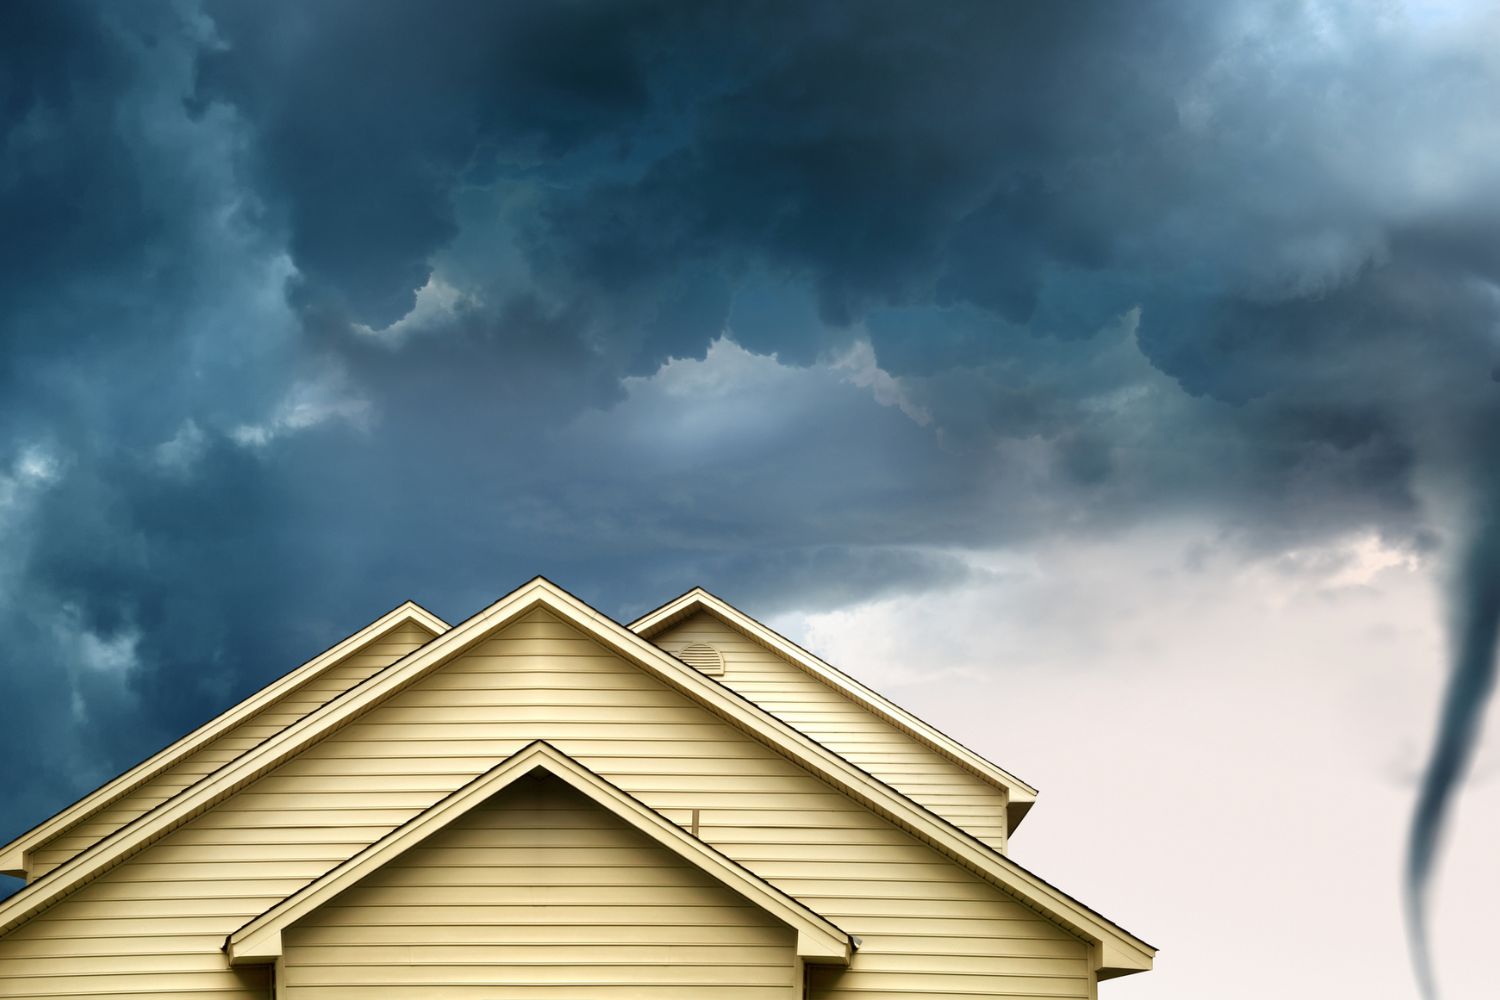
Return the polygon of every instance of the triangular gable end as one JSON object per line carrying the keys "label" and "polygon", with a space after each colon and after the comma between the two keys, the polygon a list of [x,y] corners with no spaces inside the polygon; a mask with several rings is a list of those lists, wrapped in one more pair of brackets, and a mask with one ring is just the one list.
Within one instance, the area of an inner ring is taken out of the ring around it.
{"label": "triangular gable end", "polygon": [[991,762],[833,666],[698,586],[632,622],[627,628],[648,640],[696,613],[705,612],[764,647],[953,762],[1007,793],[1006,817],[1008,830],[1013,832],[1036,801],[1038,791],[1034,787]]}
{"label": "triangular gable end", "polygon": [[24,921],[93,878],[389,697],[533,610],[545,609],[624,659],[669,684],[819,778],[1093,945],[1093,966],[1104,977],[1149,969],[1155,949],[945,820],[927,810],[741,696],[648,642],[542,577],[537,577],[411,654],[335,699],[0,903],[0,934]]}
{"label": "triangular gable end", "polygon": [[405,627],[416,626],[435,636],[445,633],[450,625],[409,599],[293,670],[285,674],[221,714],[106,783],[24,833],[0,849],[0,873],[29,880],[33,866],[31,852],[101,812],[274,703],[370,646]]}
{"label": "triangular gable end", "polygon": [[537,740],[229,935],[223,947],[232,965],[272,962],[281,955],[283,930],[525,776],[545,771],[797,932],[796,955],[808,963],[847,965],[855,945],[848,934],[798,901],[768,883],[549,744]]}

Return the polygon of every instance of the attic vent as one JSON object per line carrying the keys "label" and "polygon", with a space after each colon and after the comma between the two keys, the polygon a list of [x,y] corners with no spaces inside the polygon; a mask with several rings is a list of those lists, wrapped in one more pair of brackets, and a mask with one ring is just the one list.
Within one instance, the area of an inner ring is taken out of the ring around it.
{"label": "attic vent", "polygon": [[703,673],[710,675],[722,675],[725,669],[724,660],[720,652],[711,645],[700,643],[695,643],[684,648],[678,654],[679,658]]}

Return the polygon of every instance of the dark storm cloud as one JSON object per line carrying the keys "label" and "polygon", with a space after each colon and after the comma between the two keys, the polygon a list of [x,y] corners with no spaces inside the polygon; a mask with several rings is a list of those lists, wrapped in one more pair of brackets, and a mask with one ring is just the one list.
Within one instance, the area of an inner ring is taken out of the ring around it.
{"label": "dark storm cloud", "polygon": [[[15,541],[0,580],[0,611],[16,635],[33,720],[72,727],[66,765],[18,799],[15,826],[405,595],[456,617],[540,569],[620,615],[699,581],[766,606],[813,607],[964,579],[953,551],[1188,514],[1218,518],[1255,546],[1368,529],[1396,544],[1459,546],[1498,503],[1485,463],[1498,400],[1497,75],[1483,17],[1432,5],[969,3],[756,4],[184,3],[147,5],[11,4],[0,37],[0,214],[1,309],[0,535]],[[1423,497],[1462,496],[1462,518]]]}
{"label": "dark storm cloud", "polygon": [[126,152],[110,123],[121,106],[119,90],[131,80],[130,58],[112,36],[113,28],[91,13],[65,4],[20,6],[11,12],[0,45],[0,113],[6,123],[6,170],[0,205],[12,234],[25,233],[28,238],[0,240],[0,263],[8,277],[5,289],[7,306],[12,309],[37,283],[79,267],[106,267],[121,260],[137,242],[155,235],[160,225],[145,201],[136,176],[99,167]]}
{"label": "dark storm cloud", "polygon": [[273,18],[257,7],[232,2],[208,5],[223,46],[201,58],[195,102],[228,101],[257,127],[257,138],[248,161],[258,186],[285,231],[308,295],[330,298],[358,321],[381,327],[404,316],[427,277],[430,257],[454,236],[458,227],[451,198],[455,186],[484,179],[497,170],[551,163],[638,122],[646,106],[638,41],[659,19],[648,7],[584,4],[425,4],[338,2],[283,7]]}
{"label": "dark storm cloud", "polygon": [[[1062,160],[1087,164],[1163,134],[1174,122],[1170,91],[1149,77],[1190,71],[1207,54],[1201,37],[1185,34],[1181,17],[1153,17],[1150,10],[1078,5],[1048,11],[1035,5],[955,4],[929,20],[901,3],[850,7],[761,7],[756,18],[712,18],[701,45],[718,53],[697,88],[710,96],[692,109],[681,141],[628,177],[573,187],[550,200],[531,232],[533,244],[571,263],[580,278],[608,288],[621,264],[659,270],[682,258],[712,257],[732,267],[756,260],[815,288],[824,319],[845,324],[873,305],[932,300],[935,282],[942,300],[979,301],[1020,322],[1029,319],[1052,259],[1074,267],[1098,266],[1110,252],[1109,222],[1092,222],[1088,206],[1069,200],[1067,175],[1041,176]],[[712,74],[725,65],[738,72],[732,80]]]}
{"label": "dark storm cloud", "polygon": [[[1410,92],[1477,90],[1486,70],[1393,53],[1401,26],[1289,6],[1257,15],[1162,4],[1125,13],[1106,6],[954,5],[933,19],[897,5],[667,10],[567,4],[524,16],[459,5],[433,13],[395,4],[370,15],[327,4],[284,26],[231,6],[217,20],[223,48],[201,61],[197,100],[232,104],[258,138],[249,157],[258,195],[285,224],[304,313],[383,325],[403,312],[434,267],[468,268],[475,298],[451,323],[455,344],[439,333],[391,362],[409,376],[450,371],[455,351],[520,367],[544,344],[504,315],[522,302],[569,319],[559,339],[591,357],[574,403],[608,402],[614,373],[649,373],[665,357],[697,356],[727,326],[741,342],[800,364],[868,335],[884,368],[898,376],[989,369],[989,400],[1061,397],[1028,433],[1055,434],[1080,481],[1108,486],[1110,443],[1079,423],[1073,384],[1034,385],[1034,357],[1095,332],[1140,305],[1140,348],[1189,393],[1251,411],[1223,417],[1227,437],[1251,423],[1244,479],[1264,486],[1241,502],[1249,519],[1280,494],[1276,465],[1305,480],[1309,448],[1338,456],[1325,499],[1378,498],[1409,529],[1417,442],[1402,411],[1423,392],[1386,384],[1407,365],[1379,363],[1421,342],[1424,325],[1457,357],[1483,345],[1490,307],[1471,286],[1488,230],[1475,226],[1470,248],[1414,225],[1401,126],[1426,111]],[[486,233],[507,248],[485,274],[454,250],[466,233]],[[953,438],[982,422],[1004,434],[1017,428],[987,400],[948,421]],[[512,193],[486,213],[463,215],[454,206],[475,185]],[[1345,371],[1354,345],[1376,341],[1375,364]],[[1363,151],[1326,127],[1341,112],[1340,129],[1374,134]],[[1344,35],[1362,59],[1316,44],[1317,33]],[[776,307],[811,295],[811,322]],[[587,52],[586,87],[569,52]],[[1392,332],[1384,310],[1393,303],[1404,327]],[[305,186],[329,171],[340,183]]]}
{"label": "dark storm cloud", "polygon": [[[254,456],[230,443],[228,429],[261,417],[300,375],[302,353],[282,305],[279,251],[256,232],[225,155],[233,139],[221,113],[190,119],[183,109],[204,27],[185,9],[156,4],[89,5],[43,3],[7,5],[0,43],[0,344],[0,625],[5,631],[6,724],[0,737],[3,752],[30,761],[37,780],[9,787],[3,817],[7,835],[183,731],[209,709],[315,648],[327,632],[295,609],[297,588],[269,584],[302,556],[300,542],[285,528],[298,500]],[[239,610],[258,606],[279,620],[270,630]]]}
{"label": "dark storm cloud", "polygon": [[[0,107],[4,110],[0,208],[6,238],[0,241],[0,320],[5,346],[0,395],[6,437],[0,455],[5,470],[0,530],[5,539],[4,620],[14,639],[7,651],[6,675],[15,692],[3,741],[11,754],[120,693],[110,690],[109,677],[74,670],[80,653],[58,638],[74,616],[97,627],[90,635],[114,647],[118,663],[129,658],[132,629],[115,616],[116,607],[90,600],[68,612],[46,597],[34,606],[31,552],[88,535],[93,525],[65,525],[58,536],[40,537],[22,518],[47,506],[58,459],[37,448],[60,436],[81,436],[97,432],[83,406],[110,407],[108,388],[93,384],[99,370],[70,371],[72,352],[130,354],[142,331],[120,321],[119,303],[150,279],[140,257],[183,219],[151,195],[156,179],[134,167],[131,144],[118,125],[152,95],[139,58],[145,42],[99,12],[66,4],[12,6],[0,37]],[[118,727],[132,722],[128,713],[100,722],[100,729],[79,726],[41,763],[44,780],[16,790],[9,826],[57,799],[52,789],[74,786],[97,767],[89,758],[118,752]],[[48,568],[54,579],[64,580],[79,566],[80,557]],[[171,24],[159,11],[139,11],[154,28]],[[73,407],[56,405],[62,396],[72,396]]]}

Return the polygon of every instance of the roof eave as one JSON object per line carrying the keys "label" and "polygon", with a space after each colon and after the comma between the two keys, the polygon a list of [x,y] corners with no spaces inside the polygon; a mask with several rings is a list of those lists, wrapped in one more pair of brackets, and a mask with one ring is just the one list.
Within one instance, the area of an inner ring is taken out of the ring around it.
{"label": "roof eave", "polygon": [[103,809],[284,694],[351,655],[380,636],[412,622],[439,636],[452,626],[409,599],[322,652],[289,671],[200,726],[60,810],[0,848],[0,873],[30,880],[31,850]]}
{"label": "roof eave", "polygon": [[1097,979],[1101,981],[1151,971],[1157,949],[1148,946],[1138,947],[1133,943],[1117,940],[1105,940],[1096,945],[1095,970]]}

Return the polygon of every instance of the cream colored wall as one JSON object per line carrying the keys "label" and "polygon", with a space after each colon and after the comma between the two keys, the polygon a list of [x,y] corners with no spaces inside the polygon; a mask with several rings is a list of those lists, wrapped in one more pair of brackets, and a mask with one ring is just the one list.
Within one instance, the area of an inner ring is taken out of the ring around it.
{"label": "cream colored wall", "polygon": [[1016,997],[1089,997],[1087,948],[1073,937],[659,681],[543,611],[534,611],[172,833],[0,939],[0,996],[174,994],[238,997],[265,996],[266,982],[253,970],[229,971],[219,950],[225,934],[533,739],[544,739],[683,825],[699,808],[704,839],[865,941],[847,971],[818,974],[816,997],[883,1000],[949,992]]}
{"label": "cream colored wall", "polygon": [[302,684],[263,709],[110,804],[32,849],[33,879],[37,878],[255,745],[430,640],[433,634],[415,623],[398,627]]}
{"label": "cream colored wall", "polygon": [[718,680],[901,792],[1000,851],[1006,851],[1006,793],[850,699],[708,612],[698,612],[652,637],[653,643],[674,654],[692,643],[705,643],[718,649],[725,659],[725,671]]}
{"label": "cream colored wall", "polygon": [[517,783],[283,932],[283,983],[287,1000],[362,1000],[372,995],[401,1000],[441,996],[450,1000],[586,996],[594,1000],[702,1000],[786,1000],[801,993],[794,976],[796,932],[553,777],[534,776]]}

